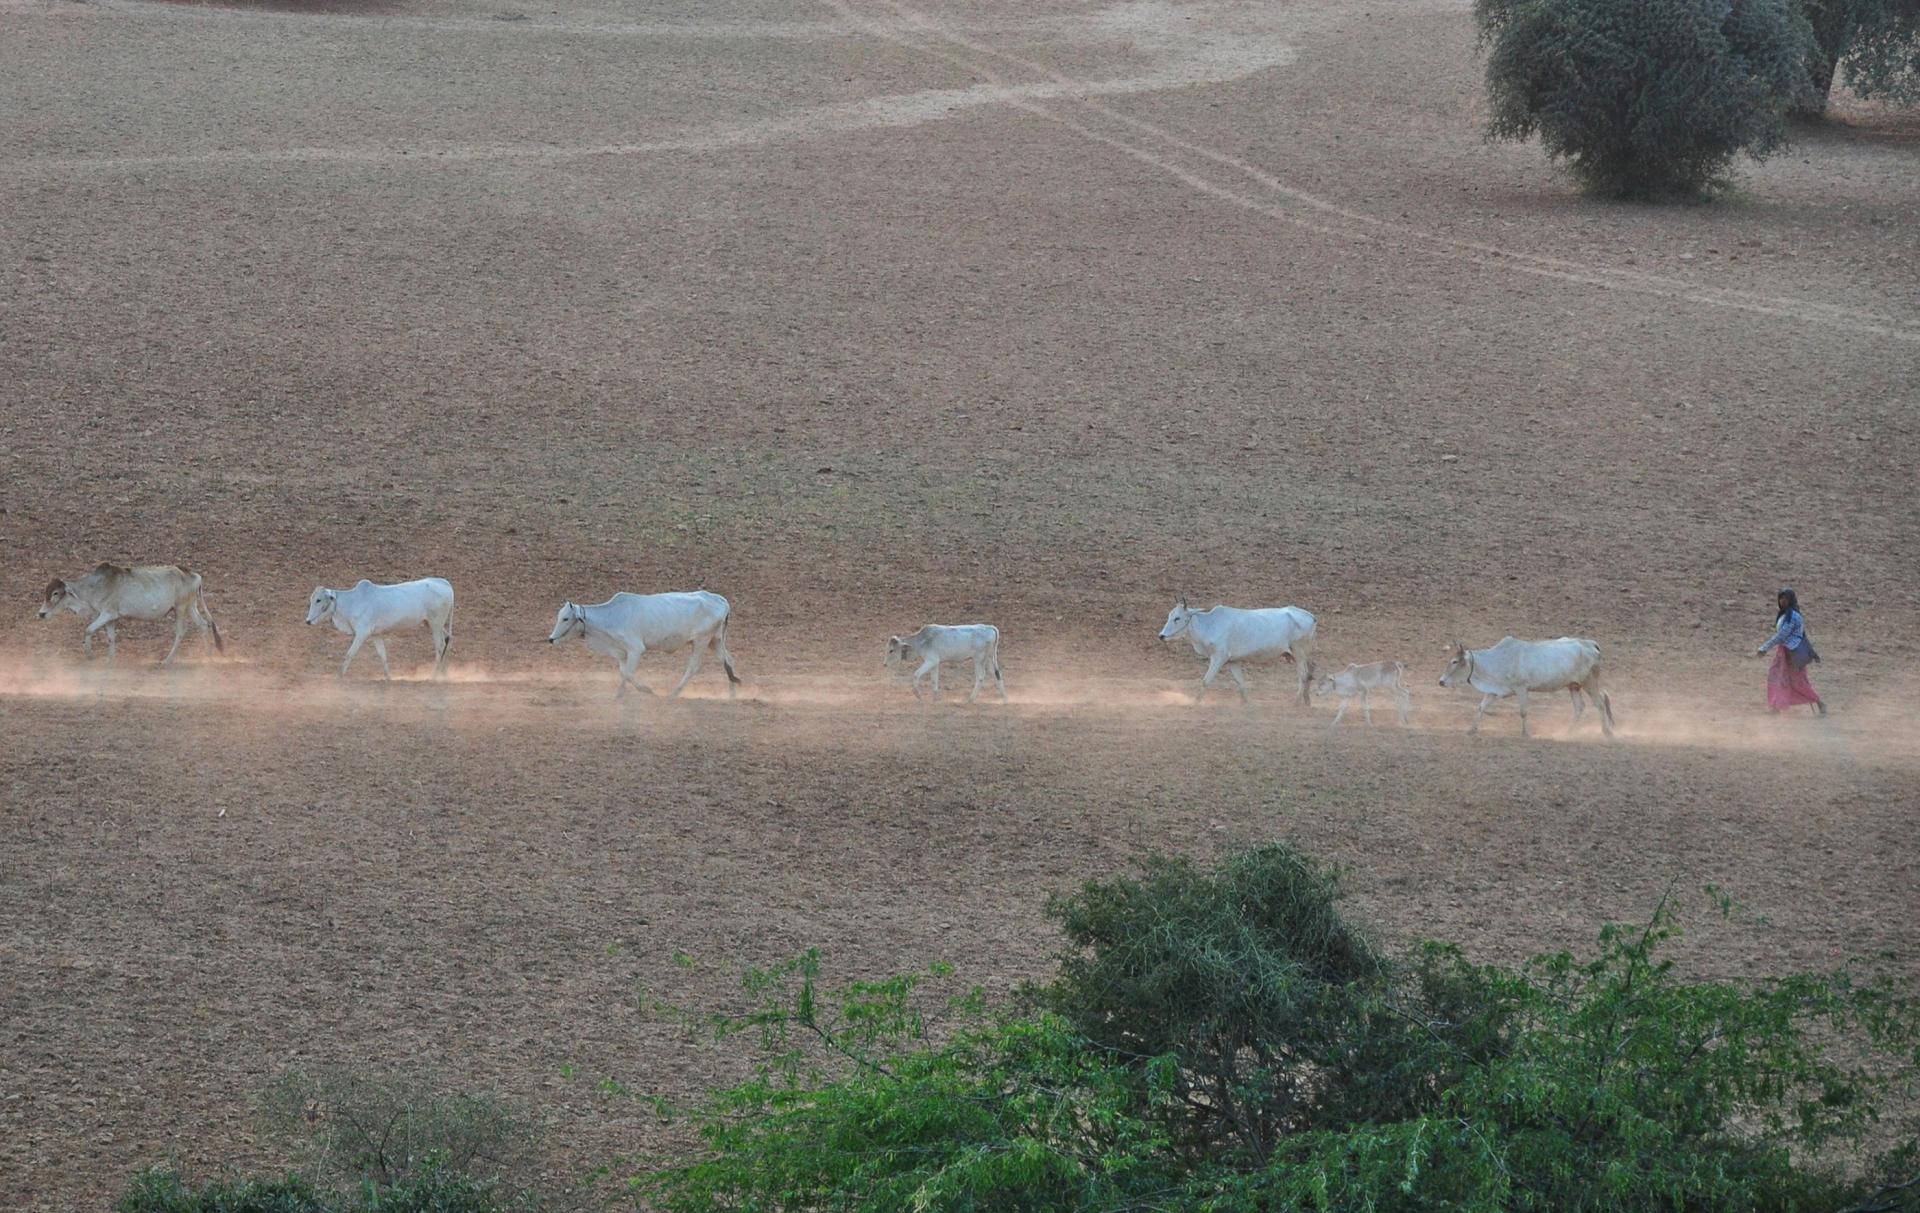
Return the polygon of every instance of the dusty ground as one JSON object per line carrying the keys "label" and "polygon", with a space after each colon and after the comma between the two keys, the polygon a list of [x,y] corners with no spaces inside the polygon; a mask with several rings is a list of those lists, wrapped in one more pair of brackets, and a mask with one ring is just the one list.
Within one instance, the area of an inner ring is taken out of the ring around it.
{"label": "dusty ground", "polygon": [[[1465,3],[822,3],[193,5],[7,0],[0,4],[0,615],[0,1202],[31,1209],[101,1208],[140,1164],[277,1165],[251,1100],[281,1068],[320,1061],[422,1066],[523,1102],[548,1120],[551,1180],[670,1141],[642,1110],[596,1093],[599,1077],[684,1098],[727,1065],[636,1010],[636,984],[692,1003],[725,1003],[739,967],[819,945],[848,976],[952,961],[997,989],[1047,968],[1043,898],[1154,849],[1202,852],[1283,835],[1352,868],[1353,910],[1395,941],[1438,934],[1500,959],[1587,940],[1598,923],[1718,882],[1761,916],[1700,928],[1684,951],[1699,972],[1754,976],[1880,952],[1918,970],[1915,687],[1920,355],[1920,125],[1855,105],[1760,169],[1724,204],[1651,210],[1580,201],[1528,149],[1485,145]],[[1416,729],[1326,725],[1258,673],[1255,706],[1181,701],[1198,663],[1151,640],[1174,594],[1315,608],[1328,661],[1398,656],[1416,671]],[[745,698],[614,704],[604,661],[542,644],[560,599],[703,584],[733,599]],[[157,673],[161,628],[128,626],[116,672],[79,661],[76,620],[33,621],[39,588],[105,558],[178,561],[205,573],[230,649]],[[1606,646],[1623,736],[1609,746],[1544,703],[1530,743],[1506,713],[1467,739],[1470,702],[1433,687],[1448,640],[1589,634]],[[345,638],[300,626],[310,586],[431,573],[458,586],[455,680],[332,683]],[[921,709],[878,666],[887,633],[967,617],[1001,624],[1012,707]],[[1834,718],[1767,718],[1755,645],[1780,582],[1802,589]]]}

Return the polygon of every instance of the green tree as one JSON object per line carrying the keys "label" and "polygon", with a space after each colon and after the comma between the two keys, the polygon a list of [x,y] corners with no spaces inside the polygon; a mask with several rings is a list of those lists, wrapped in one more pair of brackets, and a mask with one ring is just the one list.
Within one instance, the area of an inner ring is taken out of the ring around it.
{"label": "green tree", "polygon": [[1735,154],[1764,159],[1786,141],[1785,114],[1811,97],[1808,67],[1816,51],[1813,30],[1794,0],[1476,0],[1475,13],[1487,58],[1486,81],[1491,108],[1487,134],[1496,139],[1524,140],[1537,135],[1548,153],[1592,192],[1617,198],[1699,193],[1724,186]]}
{"label": "green tree", "polygon": [[1884,99],[1899,104],[1920,104],[1920,0],[1802,0],[1816,43],[1809,62],[1812,90],[1801,112],[1822,113],[1842,68],[1850,88],[1863,97]]}

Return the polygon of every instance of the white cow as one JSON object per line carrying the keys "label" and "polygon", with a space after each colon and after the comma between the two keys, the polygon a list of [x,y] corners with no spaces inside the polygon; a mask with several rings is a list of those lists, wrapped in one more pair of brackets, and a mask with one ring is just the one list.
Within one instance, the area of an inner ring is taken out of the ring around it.
{"label": "white cow", "polygon": [[1469,732],[1477,731],[1481,719],[1497,698],[1516,697],[1523,736],[1527,735],[1528,692],[1566,689],[1572,696],[1576,723],[1584,711],[1583,691],[1596,702],[1604,734],[1612,736],[1613,716],[1609,697],[1601,685],[1600,646],[1592,640],[1567,637],[1545,641],[1520,641],[1509,635],[1487,650],[1471,650],[1456,642],[1449,665],[1439,681],[1442,687],[1470,686],[1484,695]]}
{"label": "white cow", "polygon": [[1299,702],[1309,705],[1313,669],[1312,654],[1316,622],[1310,613],[1298,607],[1243,609],[1220,605],[1201,611],[1191,610],[1182,597],[1170,612],[1158,638],[1164,642],[1187,636],[1195,653],[1209,662],[1194,701],[1198,703],[1223,669],[1232,675],[1244,702],[1248,695],[1241,665],[1287,661],[1297,666]]}
{"label": "white cow", "polygon": [[600,604],[563,603],[548,642],[557,643],[575,635],[581,637],[590,649],[616,658],[621,681],[615,697],[624,696],[629,685],[650,694],[650,689],[633,678],[640,657],[649,650],[670,651],[689,645],[692,651],[685,673],[668,697],[678,696],[700,667],[704,653],[711,647],[726,672],[730,699],[740,681],[725,642],[731,606],[723,596],[704,591],[642,595],[622,592]]}
{"label": "white cow", "polygon": [[202,576],[171,565],[121,566],[103,562],[87,575],[73,580],[54,580],[46,589],[38,614],[43,620],[64,609],[91,619],[83,634],[83,647],[90,659],[93,655],[92,633],[105,629],[111,662],[116,654],[116,620],[162,621],[170,614],[174,615],[175,639],[161,665],[170,663],[191,621],[204,634],[210,632],[218,650],[224,653],[224,644],[204,602]]}
{"label": "white cow", "polygon": [[933,697],[937,702],[940,694],[940,667],[943,662],[971,660],[974,666],[974,683],[967,702],[975,702],[990,671],[1003,704],[1008,701],[997,653],[1001,635],[996,627],[986,624],[953,625],[949,626],[927,624],[908,637],[893,636],[889,639],[886,660],[888,668],[895,667],[910,655],[921,662],[910,681],[914,695],[919,699],[921,680],[931,672]]}
{"label": "white cow", "polygon": [[339,674],[342,679],[363,645],[370,639],[388,680],[391,676],[384,639],[388,634],[423,624],[431,631],[435,654],[434,677],[442,675],[451,640],[451,618],[454,607],[454,590],[447,580],[431,577],[394,584],[377,584],[363,578],[353,588],[340,591],[317,586],[309,597],[308,626],[331,621],[337,630],[353,637]]}
{"label": "white cow", "polygon": [[1366,723],[1371,724],[1369,691],[1383,691],[1393,695],[1400,724],[1406,727],[1410,722],[1410,695],[1405,679],[1405,668],[1402,663],[1382,661],[1365,665],[1351,664],[1340,672],[1323,677],[1315,688],[1321,695],[1336,694],[1340,700],[1340,707],[1331,724],[1337,726],[1350,706],[1351,700],[1357,695],[1361,702]]}

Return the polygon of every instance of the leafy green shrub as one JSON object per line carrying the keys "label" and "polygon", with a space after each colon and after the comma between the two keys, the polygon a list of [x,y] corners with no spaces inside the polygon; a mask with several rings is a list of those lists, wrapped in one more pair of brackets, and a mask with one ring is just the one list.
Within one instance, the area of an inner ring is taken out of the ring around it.
{"label": "leafy green shrub", "polygon": [[333,1213],[323,1197],[305,1180],[296,1174],[277,1179],[217,1180],[198,1188],[190,1187],[177,1172],[155,1169],[138,1173],[116,1206],[118,1213]]}
{"label": "leafy green shrub", "polygon": [[281,1136],[306,1143],[314,1171],[340,1179],[369,1181],[379,1189],[403,1184],[430,1173],[494,1180],[511,1179],[524,1169],[533,1145],[532,1126],[495,1098],[482,1094],[448,1094],[417,1078],[373,1076],[335,1067],[310,1074],[291,1070],[267,1089],[261,1104],[266,1125]]}
{"label": "leafy green shrub", "polygon": [[1785,114],[1812,96],[1807,67],[1817,49],[1811,27],[1794,0],[1475,0],[1482,45],[1488,49],[1489,137],[1516,140],[1539,136],[1546,150],[1592,192],[1621,198],[1696,193],[1724,185],[1732,158],[1740,152],[1762,159],[1786,142]]}
{"label": "leafy green shrub", "polygon": [[1866,1137],[1903,1070],[1911,1077],[1920,1022],[1911,1003],[1882,987],[1856,984],[1845,974],[1791,977],[1754,986],[1680,982],[1657,950],[1680,932],[1664,903],[1642,929],[1603,928],[1598,956],[1583,962],[1565,953],[1537,958],[1516,972],[1469,964],[1454,947],[1427,945],[1408,984],[1439,1049],[1430,1060],[1447,1076],[1417,1113],[1388,1122],[1353,1123],[1290,1136],[1264,1170],[1236,1178],[1237,1207],[1313,1202],[1330,1209],[1484,1209],[1611,1210],[1681,1209],[1810,1210],[1851,1207],[1860,1194],[1839,1166]]}
{"label": "leafy green shrub", "polygon": [[1892,988],[1839,973],[1748,984],[1682,982],[1659,951],[1679,930],[1664,902],[1641,929],[1604,928],[1595,957],[1543,956],[1516,970],[1469,963],[1456,948],[1434,944],[1393,966],[1333,911],[1333,877],[1286,847],[1265,847],[1204,871],[1175,860],[1150,862],[1141,877],[1094,883],[1052,905],[1070,945],[1056,980],[1011,1006],[993,1006],[975,992],[938,1005],[916,977],[822,990],[815,955],[749,978],[752,1012],[704,1020],[723,1040],[757,1032],[763,1055],[753,1079],[718,1092],[690,1115],[705,1149],[635,1177],[635,1196],[674,1213],[732,1210],[1198,1210],[1216,1213],[1319,1209],[1334,1213],[1760,1211],[1895,1210],[1920,1183],[1905,1183],[1920,1150],[1908,1142],[1869,1179],[1850,1171],[1887,1101],[1908,1090],[1920,1064],[1920,1012]]}
{"label": "leafy green shrub", "polygon": [[381,1188],[368,1182],[341,1192],[321,1191],[297,1174],[275,1179],[214,1180],[198,1187],[190,1186],[177,1172],[150,1169],[137,1175],[115,1208],[121,1213],[507,1213],[530,1206],[521,1198],[501,1195],[492,1183],[443,1171],[426,1170],[393,1186]]}
{"label": "leafy green shrub", "polygon": [[1047,908],[1069,941],[1055,981],[1028,998],[1062,1015],[1088,1042],[1118,1056],[1169,1057],[1176,1063],[1172,1129],[1189,1150],[1229,1149],[1264,1159],[1280,1136],[1315,1119],[1326,1091],[1345,1088],[1356,1032],[1364,1033],[1374,983],[1386,975],[1386,961],[1336,912],[1337,876],[1287,846],[1272,845],[1230,857],[1212,871],[1200,871],[1183,859],[1149,859],[1142,877],[1090,884],[1076,897],[1052,899]]}
{"label": "leafy green shrub", "polygon": [[[1088,1050],[1059,1017],[1045,1014],[1023,1019],[990,1017],[976,992],[929,1009],[918,976],[823,991],[818,987],[818,957],[811,953],[776,970],[749,973],[747,987],[760,1003],[749,1015],[708,1019],[719,1038],[755,1032],[766,1055],[750,1081],[718,1093],[694,1118],[708,1154],[632,1180],[635,1196],[673,1210],[805,1209],[894,1210],[1119,1208],[1133,1191],[1176,1184],[1162,1134],[1132,1111],[1140,1100],[1134,1078]],[[1171,1096],[1165,1066],[1148,1102]]]}

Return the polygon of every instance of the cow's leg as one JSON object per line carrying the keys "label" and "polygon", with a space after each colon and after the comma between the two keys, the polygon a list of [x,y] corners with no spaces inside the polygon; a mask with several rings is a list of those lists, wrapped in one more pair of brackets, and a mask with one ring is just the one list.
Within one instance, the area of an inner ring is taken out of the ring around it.
{"label": "cow's leg", "polygon": [[90,659],[93,655],[92,638],[93,633],[102,629],[106,629],[109,648],[109,662],[114,658],[114,633],[113,624],[116,616],[109,612],[102,611],[88,626],[83,632],[83,645]]}
{"label": "cow's leg", "polygon": [[173,642],[168,652],[159,664],[163,667],[170,664],[185,635],[191,613],[187,608],[176,608],[174,613],[175,619],[175,634]]}
{"label": "cow's leg", "polygon": [[352,662],[368,638],[367,634],[355,632],[339,674],[340,679],[344,679]]}
{"label": "cow's leg", "polygon": [[1003,705],[1008,702],[1004,684],[1004,680],[996,653],[992,656],[993,666],[993,676]]}
{"label": "cow's leg", "polygon": [[1235,683],[1243,704],[1250,703],[1246,680],[1241,666],[1237,663],[1231,663],[1224,667]]}
{"label": "cow's leg", "polygon": [[1484,694],[1469,730],[1470,734],[1477,733],[1481,720],[1491,705],[1496,701],[1497,696],[1490,694]]}
{"label": "cow's leg", "polygon": [[920,687],[922,680],[931,672],[935,674],[937,682],[938,659],[931,657],[926,657],[913,675],[910,684],[916,699],[922,698]]}
{"label": "cow's leg", "polygon": [[737,695],[737,686],[741,681],[734,664],[733,656],[727,647],[726,639],[728,619],[723,616],[712,635],[711,642],[713,655],[719,660],[727,680],[727,693],[730,700],[735,699]]}
{"label": "cow's leg", "polygon": [[104,630],[108,645],[108,661],[111,665],[117,655],[117,622],[109,622]]}
{"label": "cow's leg", "polygon": [[376,637],[372,639],[373,648],[381,663],[383,671],[383,676],[386,680],[391,681],[391,673],[386,648],[386,643],[384,637]]}
{"label": "cow's leg", "polygon": [[1613,715],[1611,709],[1610,698],[1600,684],[1598,671],[1589,676],[1585,686],[1588,695],[1594,699],[1605,737],[1613,736]]}
{"label": "cow's leg", "polygon": [[639,691],[651,695],[651,688],[637,681],[634,676],[639,661],[645,650],[645,646],[636,644],[629,647],[625,656],[619,663],[617,668],[621,679],[616,692],[616,699],[624,696],[629,685]]}
{"label": "cow's leg", "polygon": [[696,641],[690,647],[690,656],[688,665],[682,678],[669,694],[668,698],[677,697],[699,669],[706,646],[706,642]]}
{"label": "cow's leg", "polygon": [[1395,687],[1395,701],[1400,724],[1404,727],[1410,726],[1410,695],[1405,685]]}
{"label": "cow's leg", "polygon": [[1573,706],[1573,719],[1576,726],[1584,714],[1586,705],[1579,684],[1569,684],[1568,689]]}
{"label": "cow's leg", "polygon": [[1337,727],[1350,707],[1351,697],[1345,696],[1340,697],[1340,705],[1331,723],[1331,727]]}
{"label": "cow's leg", "polygon": [[1529,735],[1527,719],[1528,711],[1528,691],[1524,686],[1516,691],[1515,697],[1519,716],[1522,736],[1525,737]]}
{"label": "cow's leg", "polygon": [[932,697],[934,702],[939,702],[941,691],[940,683],[941,669],[941,661],[935,660],[931,675]]}
{"label": "cow's leg", "polygon": [[1200,702],[1207,690],[1211,688],[1222,668],[1226,663],[1225,650],[1217,651],[1212,657],[1201,681],[1200,688],[1196,693],[1194,703]]}
{"label": "cow's leg", "polygon": [[985,682],[986,673],[985,666],[986,657],[984,653],[977,655],[974,659],[974,682],[967,699],[968,704],[976,703],[978,695]]}
{"label": "cow's leg", "polygon": [[1370,726],[1371,724],[1371,718],[1369,692],[1367,688],[1361,686],[1359,693],[1363,710],[1363,718],[1365,723]]}
{"label": "cow's leg", "polygon": [[[1300,703],[1307,706],[1311,705],[1311,684],[1313,669],[1310,643],[1302,642],[1289,651],[1289,655],[1293,657],[1298,679],[1297,692]],[[1363,696],[1363,710],[1366,702]]]}

